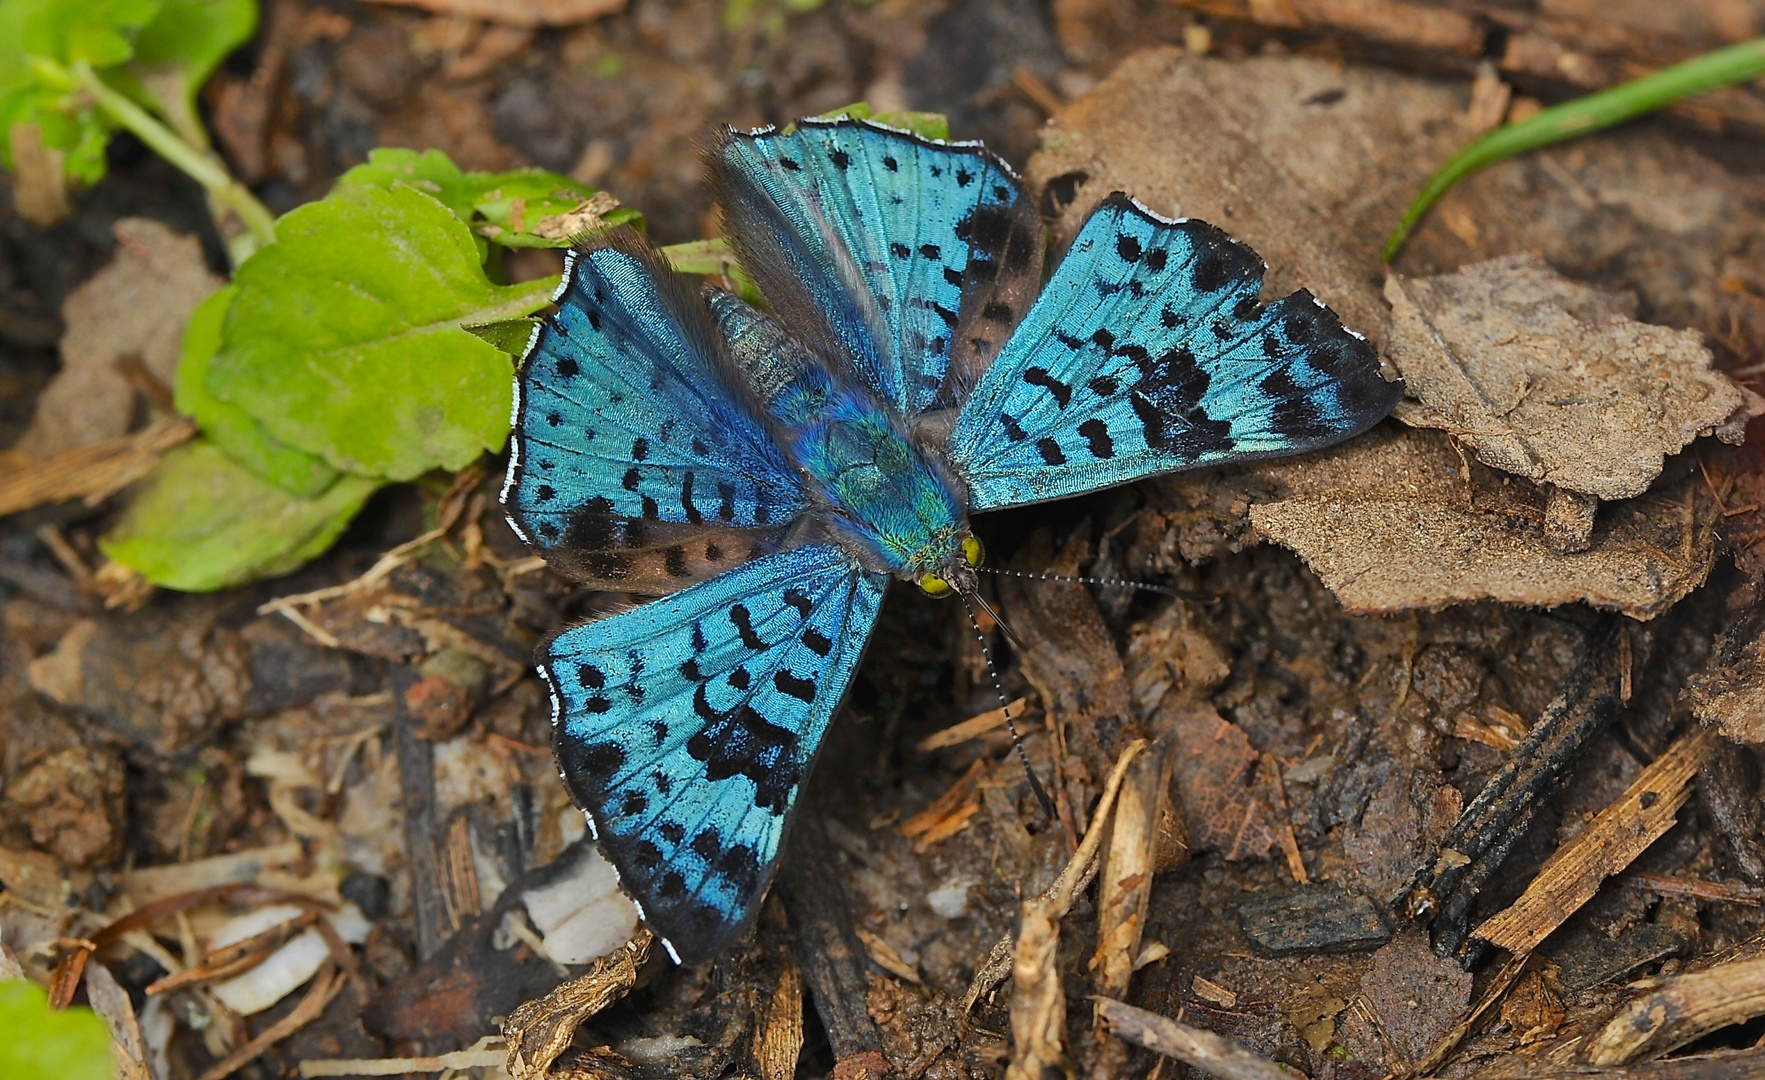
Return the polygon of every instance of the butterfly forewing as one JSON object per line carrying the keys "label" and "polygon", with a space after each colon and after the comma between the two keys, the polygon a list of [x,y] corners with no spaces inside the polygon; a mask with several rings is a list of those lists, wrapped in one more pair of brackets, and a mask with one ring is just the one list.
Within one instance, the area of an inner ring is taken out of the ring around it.
{"label": "butterfly forewing", "polygon": [[644,606],[561,632],[546,647],[545,670],[557,700],[555,752],[571,795],[588,813],[603,848],[649,923],[682,962],[708,960],[738,935],[752,917],[772,875],[788,815],[865,646],[887,581],[833,547],[813,544],[762,559]]}
{"label": "butterfly forewing", "polygon": [[1047,286],[964,405],[946,449],[970,486],[971,512],[1058,498],[1187,467],[1313,450],[1358,433],[1389,414],[1402,385],[1381,379],[1375,350],[1308,294],[1298,293],[1263,308],[1256,300],[1264,267],[1253,251],[1203,222],[1162,220],[1119,194],[1106,201],[1088,219]]}
{"label": "butterfly forewing", "polygon": [[636,236],[623,233],[574,253],[557,298],[558,310],[537,332],[517,383],[514,447],[504,500],[518,529],[561,570],[577,578],[624,588],[665,592],[774,548],[775,537],[806,505],[799,481],[767,430],[754,418],[696,286],[679,279]]}
{"label": "butterfly forewing", "polygon": [[907,416],[931,406],[943,385],[967,286],[997,277],[1007,254],[1020,275],[1031,250],[1039,261],[1039,245],[1013,244],[1012,211],[1020,186],[1008,167],[978,145],[939,143],[854,120],[810,121],[790,131],[727,132],[712,156],[713,177],[731,238],[782,324],[823,355],[847,359],[877,396]]}

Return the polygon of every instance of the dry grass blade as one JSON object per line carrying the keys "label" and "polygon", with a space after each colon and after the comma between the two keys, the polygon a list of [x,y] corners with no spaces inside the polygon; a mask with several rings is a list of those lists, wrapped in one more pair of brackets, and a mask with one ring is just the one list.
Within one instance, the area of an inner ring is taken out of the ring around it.
{"label": "dry grass blade", "polygon": [[978,782],[988,767],[985,758],[977,759],[957,782],[924,809],[902,822],[900,829],[904,836],[914,840],[914,852],[922,853],[938,842],[965,829],[980,809]]}
{"label": "dry grass blade", "polygon": [[1016,719],[1023,715],[1027,699],[1021,696],[1002,707],[987,711],[936,732],[922,739],[916,746],[917,751],[926,752],[951,747],[984,735],[1003,726],[1008,715]]}
{"label": "dry grass blade", "polygon": [[1162,797],[1169,787],[1171,757],[1168,752],[1157,751],[1137,757],[1128,771],[1117,800],[1109,846],[1100,883],[1098,944],[1090,962],[1098,990],[1106,996],[1120,997],[1126,994],[1144,929],[1153,880]]}
{"label": "dry grass blade", "polygon": [[637,973],[648,957],[653,937],[647,928],[640,928],[638,934],[621,948],[595,961],[589,973],[560,985],[542,997],[519,1005],[504,1024],[507,1041],[506,1070],[516,1080],[542,1080],[554,1060],[569,1046],[579,1024],[625,994],[635,984]]}
{"label": "dry grass blade", "polygon": [[147,475],[157,465],[161,454],[196,435],[196,425],[182,417],[169,417],[132,434],[98,444],[71,449],[39,461],[18,453],[0,456],[0,516],[36,506],[83,498],[93,504]]}
{"label": "dry grass blade", "polygon": [[[1124,749],[1108,777],[1086,834],[1072,857],[1054,883],[1035,899],[1052,902],[1057,912],[1056,919],[1063,917],[1077,892],[1090,882],[1101,843],[1108,830],[1116,798],[1129,765],[1149,744],[1141,738]],[[1013,970],[1014,936],[1008,934],[992,947],[987,960],[980,966],[962,1000],[961,1015],[966,1016],[980,997],[997,987]]]}
{"label": "dry grass blade", "polygon": [[1481,924],[1473,935],[1517,954],[1527,954],[1593,896],[1603,881],[1626,867],[1675,823],[1677,813],[1690,796],[1690,783],[1718,738],[1713,730],[1702,727],[1678,740],[1641,772],[1621,797],[1601,812],[1581,834],[1553,854],[1518,901]]}
{"label": "dry grass blade", "polygon": [[255,967],[293,937],[318,921],[318,911],[309,909],[296,917],[253,936],[205,956],[199,965],[164,977],[149,985],[145,992],[150,996],[164,993],[189,985],[228,978]]}
{"label": "dry grass blade", "polygon": [[1624,876],[1620,883],[1632,888],[1648,890],[1662,895],[1683,896],[1706,900],[1754,906],[1765,905],[1765,888],[1726,882],[1718,882],[1686,877],[1634,872]]}
{"label": "dry grass blade", "polygon": [[1730,963],[1673,977],[1619,1011],[1591,1041],[1585,1054],[1594,1065],[1623,1065],[1641,1058],[1663,1055],[1708,1033],[1765,1014],[1765,958]]}
{"label": "dry grass blade", "polygon": [[1115,1035],[1137,1045],[1175,1059],[1223,1080],[1289,1080],[1294,1074],[1281,1066],[1257,1056],[1226,1038],[1108,998],[1097,998],[1096,1003],[1098,1016]]}
{"label": "dry grass blade", "polygon": [[346,982],[346,977],[328,960],[310,983],[307,992],[292,1011],[233,1052],[202,1075],[198,1080],[222,1080],[256,1058],[272,1045],[288,1037],[321,1015]]}

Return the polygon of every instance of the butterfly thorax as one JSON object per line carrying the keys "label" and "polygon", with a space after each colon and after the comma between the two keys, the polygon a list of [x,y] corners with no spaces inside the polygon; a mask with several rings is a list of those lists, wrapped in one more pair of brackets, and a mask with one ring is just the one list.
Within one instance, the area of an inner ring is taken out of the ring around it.
{"label": "butterfly thorax", "polygon": [[962,500],[939,464],[907,431],[899,419],[860,388],[838,386],[823,371],[808,369],[775,399],[775,413],[791,433],[785,448],[821,498],[823,523],[836,540],[869,566],[911,581],[960,559],[961,542],[969,533]]}
{"label": "butterfly thorax", "polygon": [[806,346],[771,319],[726,294],[712,294],[711,305],[732,345],[732,354],[777,432],[784,450],[816,496],[818,522],[834,540],[869,568],[911,581],[963,562],[962,543],[969,535],[964,498],[942,464],[906,424],[867,387],[839,378]]}

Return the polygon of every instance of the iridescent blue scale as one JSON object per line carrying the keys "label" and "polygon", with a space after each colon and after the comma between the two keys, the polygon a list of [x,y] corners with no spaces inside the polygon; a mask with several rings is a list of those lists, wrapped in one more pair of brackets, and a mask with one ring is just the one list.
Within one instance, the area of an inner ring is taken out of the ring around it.
{"label": "iridescent blue scale", "polygon": [[515,528],[564,574],[599,587],[668,596],[556,634],[542,647],[542,671],[553,689],[556,754],[566,783],[647,920],[680,962],[710,959],[750,924],[772,878],[792,807],[864,649],[889,577],[945,586],[970,584],[968,513],[1088,492],[1180,468],[1316,449],[1358,433],[1388,414],[1401,388],[1381,379],[1375,351],[1306,293],[1260,305],[1261,260],[1211,225],[1162,219],[1120,195],[1095,210],[1039,295],[1041,231],[1012,171],[977,145],[938,142],[843,118],[779,131],[725,132],[712,157],[712,177],[737,254],[767,299],[767,312],[680,277],[637,235],[622,231],[580,244],[517,378],[515,430],[504,500]]}

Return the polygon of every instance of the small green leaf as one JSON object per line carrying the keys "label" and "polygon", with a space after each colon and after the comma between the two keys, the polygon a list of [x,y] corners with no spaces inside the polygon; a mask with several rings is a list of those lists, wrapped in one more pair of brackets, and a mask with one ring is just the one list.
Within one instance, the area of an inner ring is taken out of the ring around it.
{"label": "small green leaf", "polygon": [[723,278],[749,303],[760,304],[763,299],[757,287],[735,257],[725,237],[715,237],[707,239],[666,246],[660,250],[675,270],[682,273]]}
{"label": "small green leaf", "polygon": [[47,1005],[47,993],[34,983],[19,979],[0,983],[0,1031],[7,1035],[0,1039],[0,1075],[15,1080],[111,1080],[114,1074],[110,1035],[93,1010],[81,1006],[52,1012]]}
{"label": "small green leaf", "polygon": [[875,112],[867,101],[861,101],[818,115],[813,119],[835,119],[843,117],[854,119],[869,119],[879,124],[905,131],[929,139],[942,141],[950,139],[948,118],[940,113],[905,111]]}
{"label": "small green leaf", "polygon": [[224,317],[236,291],[230,284],[209,297],[193,311],[186,325],[174,385],[174,403],[178,411],[195,420],[209,439],[246,468],[298,496],[311,498],[325,491],[340,475],[321,458],[295,449],[278,441],[244,410],[211,396],[204,387],[209,362],[221,347]]}
{"label": "small green leaf", "polygon": [[25,53],[48,57],[65,64],[84,61],[99,69],[123,63],[133,57],[135,34],[158,14],[162,0],[52,0],[40,5],[24,24],[22,46]]}
{"label": "small green leaf", "polygon": [[464,329],[492,345],[501,351],[515,357],[524,356],[534,331],[542,324],[538,318],[520,318],[484,324],[466,325]]}
{"label": "small green leaf", "polygon": [[210,394],[245,411],[284,444],[324,457],[333,467],[361,475],[407,480],[433,468],[460,469],[485,450],[498,450],[507,436],[512,379],[510,357],[460,327],[526,316],[546,306],[556,278],[498,287],[486,278],[467,227],[434,197],[402,184],[390,190],[360,188],[298,208],[277,222],[278,241],[246,260],[235,276],[236,295],[225,317],[222,348],[209,363],[205,384]]}
{"label": "small green leaf", "polygon": [[[533,168],[501,173],[463,172],[443,152],[382,148],[371,151],[369,161],[344,173],[332,191],[339,194],[366,188],[387,190],[400,183],[421,189],[439,200],[483,237],[505,247],[566,247],[574,233],[560,227],[557,219],[578,209],[597,195],[597,190],[559,174]],[[608,227],[626,224],[642,229],[642,215],[603,196],[608,208],[594,216]]]}
{"label": "small green leaf", "polygon": [[127,85],[119,78],[119,87],[169,120],[182,136],[205,147],[208,143],[196,109],[196,96],[220,63],[233,51],[251,39],[258,22],[257,0],[164,0],[158,15],[135,35],[135,55],[126,68]]}
{"label": "small green leaf", "polygon": [[170,450],[100,546],[108,557],[136,570],[154,584],[183,591],[209,591],[291,571],[327,550],[381,482],[375,478],[344,475],[316,497],[304,499],[258,477],[205,438]]}

